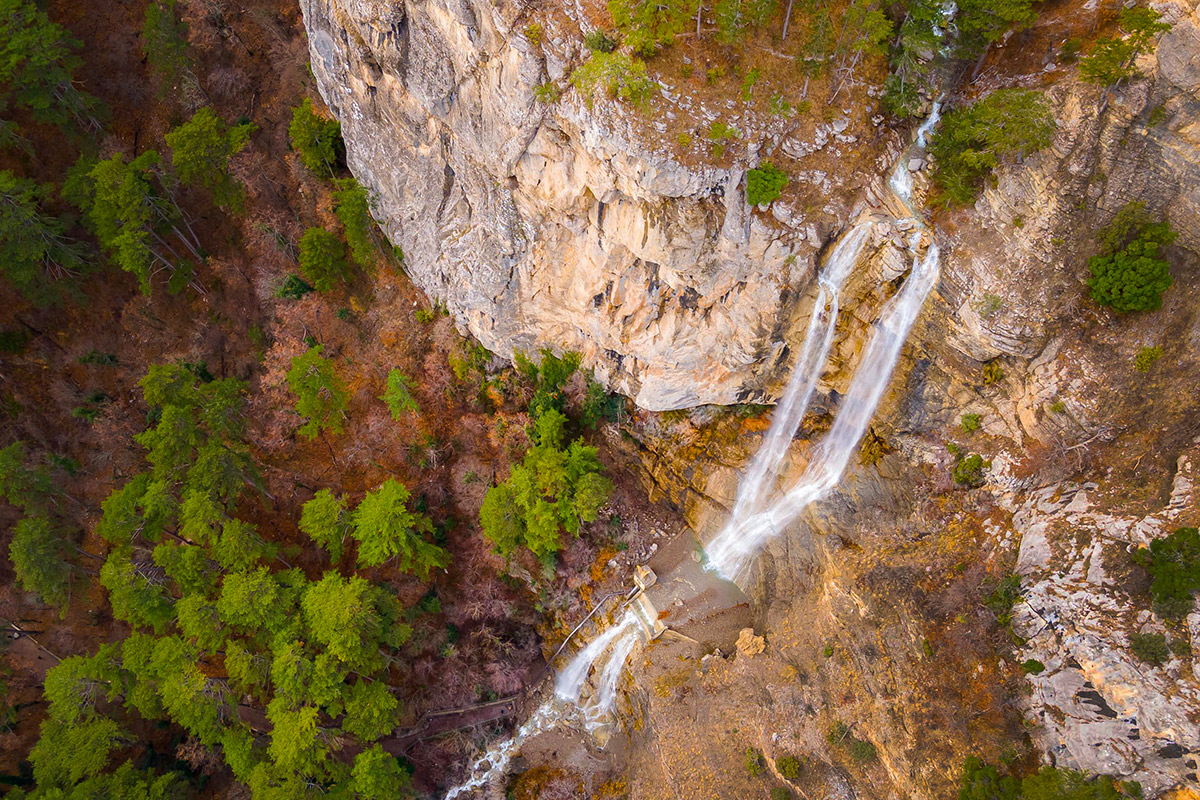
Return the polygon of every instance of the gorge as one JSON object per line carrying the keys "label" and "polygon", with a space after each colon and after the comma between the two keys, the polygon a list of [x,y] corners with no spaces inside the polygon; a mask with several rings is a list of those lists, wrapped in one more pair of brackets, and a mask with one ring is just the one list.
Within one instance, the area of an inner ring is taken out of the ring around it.
{"label": "gorge", "polygon": [[1195,0],[596,0],[0,0],[0,681],[0,795],[28,800],[1200,800],[1200,8]]}
{"label": "gorge", "polygon": [[[718,456],[697,424],[649,434],[643,444],[644,480],[683,509],[709,566],[737,582],[757,606],[755,627],[768,641],[794,603],[822,595],[821,571],[837,575],[829,542],[882,513],[898,515],[880,529],[884,557],[907,505],[899,498],[923,481],[898,466],[946,463],[935,432],[955,416],[978,414],[991,441],[987,491],[1009,522],[983,520],[988,559],[1003,562],[1021,541],[1018,565],[1028,581],[1048,567],[1045,555],[1035,568],[1027,543],[1010,533],[1039,479],[1013,473],[1030,444],[1069,459],[1075,449],[1112,435],[1117,405],[1077,401],[1108,376],[1093,349],[1109,347],[1074,331],[1075,195],[1103,219],[1134,198],[1167,211],[1193,250],[1197,217],[1195,138],[1185,109],[1197,109],[1194,67],[1183,68],[1196,34],[1196,9],[1186,4],[1162,6],[1174,27],[1159,43],[1149,85],[1099,94],[1048,56],[1040,79],[1055,107],[1058,131],[1051,148],[998,171],[997,182],[950,230],[927,231],[920,202],[912,201],[931,160],[922,148],[908,159],[895,134],[865,137],[878,121],[866,119],[869,101],[850,98],[808,137],[778,120],[749,114],[734,119],[748,144],[729,169],[695,166],[663,139],[683,119],[713,120],[721,112],[673,76],[659,73],[658,120],[647,126],[639,110],[570,94],[548,105],[534,96],[544,81],[561,83],[586,56],[574,31],[588,32],[595,18],[580,6],[555,8],[547,16],[519,4],[431,3],[389,9],[312,0],[304,6],[320,90],[344,125],[351,167],[378,194],[377,212],[416,279],[488,348],[503,354],[546,347],[581,352],[598,377],[649,411],[771,399],[777,404],[761,443],[730,441]],[[1049,727],[1035,736],[1058,763],[1108,774],[1135,775],[1151,792],[1190,776],[1199,740],[1183,724],[1195,717],[1194,687],[1172,702],[1172,720],[1139,742],[1159,692],[1124,671],[1118,685],[1105,678],[1111,667],[1074,659],[1093,633],[1030,638],[1027,661],[1056,665],[1023,705]],[[923,796],[944,770],[866,701],[862,724],[898,791]],[[788,168],[817,202],[786,198],[764,214],[744,205],[746,170],[768,155],[795,165]],[[611,685],[617,656],[636,646],[620,619],[582,649],[569,672],[567,701],[595,661],[600,684]],[[1167,391],[1180,402],[1179,443],[1194,449],[1188,371],[1194,368],[1195,346],[1177,355],[1180,381]],[[1027,85],[1032,78],[999,77],[1031,43],[993,52],[981,79],[986,86]],[[864,436],[886,443],[878,478],[860,465],[841,481]],[[467,787],[481,787],[509,764],[481,755]],[[1114,695],[1141,698],[1117,712],[1134,732],[1103,729]],[[1196,317],[1180,297],[1172,312],[1195,342]],[[979,385],[970,375],[980,362],[1013,375]],[[1079,11],[1060,3],[1037,24],[1051,29]],[[859,660],[875,648],[859,640],[845,672],[877,671]],[[1138,127],[1150,109],[1171,109],[1167,128]],[[516,740],[523,741],[552,724],[535,712]],[[937,120],[937,104],[917,135],[919,148]],[[825,577],[824,599],[814,601],[837,622]],[[653,691],[651,679],[635,677],[630,692]],[[1169,473],[1190,464],[1190,455],[1161,464]],[[887,692],[911,698],[913,684],[901,681]],[[1086,588],[1101,606],[1111,588]],[[1097,690],[1100,709],[1078,698]],[[863,616],[871,604],[847,594]],[[800,591],[779,588],[792,575]]]}

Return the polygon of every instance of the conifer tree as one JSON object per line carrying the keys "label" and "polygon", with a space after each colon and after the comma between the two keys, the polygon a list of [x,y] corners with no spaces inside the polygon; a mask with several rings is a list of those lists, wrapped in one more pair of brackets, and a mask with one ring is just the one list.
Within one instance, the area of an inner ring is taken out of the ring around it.
{"label": "conifer tree", "polygon": [[608,0],[608,8],[613,20],[624,36],[624,42],[636,53],[645,58],[652,56],[658,48],[671,45],[678,34],[685,32],[697,10],[698,0]]}
{"label": "conifer tree", "polygon": [[229,159],[245,148],[256,126],[248,122],[229,126],[209,107],[205,106],[198,110],[191,119],[165,134],[165,140],[172,150],[171,159],[175,173],[184,184],[203,186],[211,191],[216,204],[234,212],[240,212],[244,201],[244,189],[228,172]]}
{"label": "conifer tree", "polygon": [[1121,28],[1126,34],[1124,38],[1105,37],[1098,40],[1094,50],[1080,61],[1080,73],[1088,80],[1106,86],[1116,85],[1122,81],[1140,75],[1134,63],[1141,54],[1150,50],[1159,34],[1169,31],[1172,25],[1161,21],[1162,14],[1150,8],[1124,8],[1120,15]]}
{"label": "conifer tree", "polygon": [[332,562],[340,561],[346,537],[350,530],[349,518],[344,501],[326,488],[317,492],[312,499],[304,504],[299,522],[299,530],[328,551]]}
{"label": "conifer tree", "polygon": [[73,119],[83,130],[94,131],[100,127],[96,117],[100,105],[95,98],[79,90],[74,83],[73,74],[83,62],[76,54],[81,45],[60,26],[50,21],[47,15],[31,0],[0,0],[0,88],[0,104],[11,98],[17,106],[28,109],[37,121],[62,126]]}
{"label": "conifer tree", "polygon": [[61,609],[64,615],[69,594],[70,568],[65,558],[66,545],[63,539],[47,516],[38,514],[22,518],[13,528],[9,554],[17,580],[25,589],[36,594],[45,602]]}
{"label": "conifer tree", "polygon": [[299,249],[299,261],[301,272],[317,291],[326,292],[332,290],[335,279],[346,283],[349,278],[349,266],[346,259],[346,246],[335,234],[320,228],[313,227],[306,230],[301,239]]}
{"label": "conifer tree", "polygon": [[40,307],[61,301],[67,292],[66,280],[83,273],[85,248],[66,234],[68,226],[62,219],[45,211],[44,206],[50,195],[49,188],[38,186],[34,181],[19,178],[9,171],[3,169],[0,173],[0,270],[11,284],[29,300]]}
{"label": "conifer tree", "polygon": [[413,572],[424,579],[432,569],[448,566],[449,553],[422,538],[432,532],[432,522],[424,515],[408,509],[409,493],[405,486],[394,479],[389,479],[373,492],[368,493],[355,511],[352,534],[358,543],[358,561],[361,566],[377,566],[394,560],[401,572]]}
{"label": "conifer tree", "polygon": [[522,463],[511,468],[508,480],[489,489],[480,512],[480,521],[483,532],[501,555],[509,556],[519,546],[527,546],[539,559],[548,560],[562,547],[561,533],[565,531],[578,536],[583,523],[594,521],[611,491],[611,483],[603,477],[596,449],[576,440],[564,449],[566,417],[557,410],[549,408],[535,422],[534,445],[526,453]]}
{"label": "conifer tree", "polygon": [[145,10],[141,35],[142,50],[150,67],[159,75],[159,93],[162,98],[178,88],[191,67],[186,37],[187,25],[177,16],[175,0],[150,0]]}
{"label": "conifer tree", "polygon": [[963,0],[958,5],[956,20],[960,35],[959,50],[964,56],[971,57],[982,54],[991,44],[998,40],[1011,28],[1024,29],[1036,22],[1037,14],[1032,8],[1033,0]]}
{"label": "conifer tree", "polygon": [[362,186],[353,178],[337,181],[339,189],[334,192],[335,213],[344,227],[346,240],[349,246],[354,262],[361,267],[368,267],[371,263],[376,247],[372,234],[373,221],[370,212],[370,202],[366,188]]}
{"label": "conifer tree", "polygon": [[300,105],[293,109],[293,114],[289,129],[291,145],[307,168],[311,171],[323,176],[332,176],[342,148],[340,123],[336,120],[327,119],[317,114],[315,107],[309,98],[305,98]]}
{"label": "conifer tree", "polygon": [[717,26],[717,37],[723,44],[732,44],[744,38],[751,29],[762,26],[776,13],[778,6],[777,0],[716,0],[714,10]]}
{"label": "conifer tree", "polygon": [[297,412],[307,420],[298,432],[307,439],[314,439],[323,428],[335,433],[341,433],[343,429],[342,421],[348,400],[348,394],[333,368],[332,362],[322,356],[323,345],[316,345],[303,354],[292,359],[291,366],[287,374],[287,382],[292,392],[297,395]]}
{"label": "conifer tree", "polygon": [[163,268],[172,274],[171,290],[179,291],[190,277],[192,266],[165,236],[171,236],[186,249],[197,262],[203,260],[202,250],[189,229],[182,211],[170,196],[160,188],[157,173],[161,161],[157,151],[149,150],[129,162],[120,154],[94,164],[88,171],[87,181],[79,179],[67,186],[72,198],[86,214],[101,244],[112,256],[117,265],[137,278],[143,294],[149,295],[151,275]]}
{"label": "conifer tree", "polygon": [[359,800],[406,800],[414,796],[411,787],[411,779],[409,773],[401,767],[397,759],[386,752],[378,744],[359,753],[355,758],[352,771],[351,787]]}
{"label": "conifer tree", "polygon": [[393,368],[388,373],[385,393],[380,399],[384,400],[394,421],[398,421],[403,418],[405,414],[417,414],[420,410],[417,401],[412,397],[411,390],[413,386],[412,380],[398,369]]}

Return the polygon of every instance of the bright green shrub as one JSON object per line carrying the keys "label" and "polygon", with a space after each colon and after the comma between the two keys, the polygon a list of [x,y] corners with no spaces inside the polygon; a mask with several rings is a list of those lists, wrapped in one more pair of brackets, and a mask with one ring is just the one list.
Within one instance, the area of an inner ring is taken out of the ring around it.
{"label": "bright green shrub", "polygon": [[785,779],[791,780],[795,780],[799,778],[802,766],[800,760],[795,757],[790,755],[776,757],[775,764],[776,768]]}
{"label": "bright green shrub", "polygon": [[1182,618],[1190,612],[1193,606],[1193,595],[1200,590],[1200,528],[1178,528],[1169,536],[1153,540],[1149,547],[1135,552],[1135,560],[1147,568],[1152,580],[1150,591],[1156,609],[1161,615],[1171,618]]}
{"label": "bright green shrub", "polygon": [[971,488],[982,485],[984,481],[984,471],[991,465],[991,461],[985,461],[980,454],[971,454],[958,461],[954,467],[952,476],[955,483]]}
{"label": "bright green shrub", "polygon": [[1135,369],[1140,372],[1145,373],[1149,372],[1152,365],[1162,357],[1163,351],[1160,346],[1148,346],[1140,349],[1135,358]]}
{"label": "bright green shrub", "polygon": [[779,197],[789,180],[787,175],[769,161],[765,161],[758,167],[747,172],[747,201],[750,206],[755,207],[769,204]]}
{"label": "bright green shrub", "polygon": [[1092,300],[1121,312],[1154,310],[1161,307],[1161,296],[1173,283],[1169,263],[1160,255],[1160,249],[1172,243],[1177,235],[1166,222],[1152,222],[1141,203],[1131,203],[1123,209],[1100,234],[1101,251],[1089,260],[1088,265],[1091,276],[1086,280]]}
{"label": "bright green shrub", "polygon": [[580,93],[589,107],[599,91],[611,97],[635,103],[643,103],[651,97],[656,86],[655,82],[649,78],[645,64],[640,59],[618,52],[607,53],[599,51],[593,53],[589,60],[575,70],[570,77],[570,82]]}

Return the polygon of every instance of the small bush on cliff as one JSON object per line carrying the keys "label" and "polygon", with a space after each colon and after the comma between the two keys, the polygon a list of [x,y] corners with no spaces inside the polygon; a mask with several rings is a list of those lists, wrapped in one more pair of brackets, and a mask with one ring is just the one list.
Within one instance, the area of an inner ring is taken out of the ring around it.
{"label": "small bush on cliff", "polygon": [[775,763],[776,768],[785,779],[792,780],[798,779],[800,775],[802,766],[800,760],[793,756],[788,755],[776,758]]}
{"label": "small bush on cliff", "polygon": [[765,161],[757,168],[749,170],[747,174],[747,203],[753,207],[769,204],[778,198],[788,183],[788,176],[769,161]]}
{"label": "small bush on cliff", "polygon": [[763,767],[762,762],[762,754],[757,748],[751,747],[747,747],[745,751],[744,764],[746,770],[751,777],[757,777],[761,772]]}
{"label": "small bush on cliff", "polygon": [[1140,372],[1144,373],[1148,373],[1154,363],[1158,361],[1162,356],[1163,352],[1161,346],[1148,346],[1140,349],[1135,358],[1135,369]]}
{"label": "small bush on cliff", "polygon": [[588,106],[593,103],[598,92],[602,92],[607,96],[639,104],[643,103],[651,97],[656,84],[649,78],[645,64],[640,59],[618,52],[607,53],[596,50],[590,59],[572,73],[569,81],[578,90]]}
{"label": "small bush on cliff", "polygon": [[1130,649],[1141,661],[1153,665],[1160,665],[1170,657],[1170,652],[1165,635],[1160,633],[1137,633],[1130,636]]}
{"label": "small bush on cliff", "polygon": [[1200,528],[1178,528],[1169,536],[1153,540],[1148,547],[1138,551],[1134,557],[1136,561],[1146,567],[1152,581],[1150,590],[1156,611],[1161,615],[1170,618],[1181,618],[1189,613],[1193,606],[1193,595],[1200,590]]}
{"label": "small bush on cliff", "polygon": [[985,461],[980,454],[971,454],[958,461],[954,467],[952,475],[955,483],[971,488],[977,487],[983,484],[985,470],[991,465],[991,461]]}
{"label": "small bush on cliff", "polygon": [[611,37],[602,29],[596,29],[585,35],[584,40],[585,47],[589,50],[593,52],[611,53],[616,50],[618,43],[615,39]]}
{"label": "small bush on cliff", "polygon": [[340,124],[337,120],[327,119],[317,114],[315,107],[309,98],[305,98],[300,105],[293,109],[293,115],[289,127],[289,134],[292,146],[306,167],[313,172],[325,176],[332,175],[344,152]]}
{"label": "small bush on cliff", "polygon": [[1087,283],[1092,300],[1121,312],[1155,310],[1161,307],[1161,296],[1173,283],[1168,262],[1161,257],[1160,250],[1175,240],[1177,234],[1164,222],[1154,222],[1141,203],[1135,202],[1126,206],[1100,234],[1101,250],[1088,261],[1090,274]]}
{"label": "small bush on cliff", "polygon": [[1040,93],[1022,89],[1001,89],[972,105],[948,112],[931,142],[930,149],[938,164],[934,179],[949,202],[956,204],[971,204],[991,177],[995,168],[1001,164],[1041,149],[1050,145],[1056,122]]}

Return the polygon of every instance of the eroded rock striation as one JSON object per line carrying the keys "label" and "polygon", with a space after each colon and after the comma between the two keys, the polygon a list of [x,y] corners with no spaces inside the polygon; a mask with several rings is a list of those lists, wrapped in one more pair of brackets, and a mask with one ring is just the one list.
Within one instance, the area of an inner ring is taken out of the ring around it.
{"label": "eroded rock striation", "polygon": [[[406,268],[417,282],[488,348],[504,355],[543,348],[578,350],[599,378],[652,411],[755,398],[780,377],[793,307],[813,278],[815,258],[831,234],[843,226],[860,192],[840,188],[858,171],[875,176],[874,150],[859,152],[840,176],[816,170],[802,177],[821,198],[820,213],[804,215],[781,203],[769,214],[753,213],[744,200],[744,165],[757,162],[756,144],[729,168],[685,165],[655,128],[691,115],[706,125],[717,114],[683,92],[664,91],[647,111],[604,100],[591,106],[573,90],[551,105],[537,101],[538,86],[566,87],[568,73],[583,57],[578,24],[566,19],[533,36],[524,32],[532,19],[523,3],[488,0],[433,0],[393,3],[370,0],[303,0],[317,86],[343,127],[351,170],[375,197],[374,214],[405,255]],[[759,140],[786,152],[836,157],[859,141],[851,131],[865,120],[843,116],[800,135],[776,120]]]}

